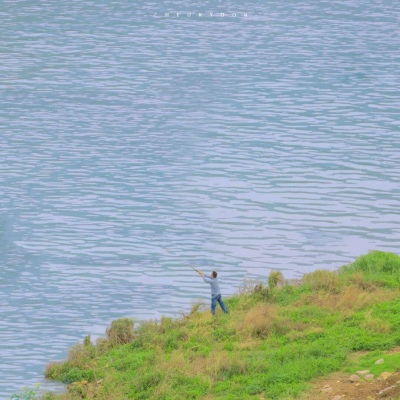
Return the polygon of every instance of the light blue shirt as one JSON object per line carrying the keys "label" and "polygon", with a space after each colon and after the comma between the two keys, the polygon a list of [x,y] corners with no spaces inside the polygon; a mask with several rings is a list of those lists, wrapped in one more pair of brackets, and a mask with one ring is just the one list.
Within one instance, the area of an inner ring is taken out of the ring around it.
{"label": "light blue shirt", "polygon": [[206,276],[203,277],[204,282],[209,283],[211,287],[211,295],[213,296],[221,295],[219,285],[218,278],[214,278]]}

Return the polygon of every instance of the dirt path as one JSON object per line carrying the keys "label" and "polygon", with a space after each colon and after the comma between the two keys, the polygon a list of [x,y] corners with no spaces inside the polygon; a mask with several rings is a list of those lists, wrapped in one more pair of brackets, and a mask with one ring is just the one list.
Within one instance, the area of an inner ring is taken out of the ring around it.
{"label": "dirt path", "polygon": [[312,391],[302,398],[302,400],[381,400],[379,399],[391,400],[400,399],[400,372],[394,373],[384,373],[378,378],[369,380],[362,378],[362,373],[358,379],[353,374],[351,378],[348,374],[340,373],[336,373],[324,378],[319,379],[314,382]]}

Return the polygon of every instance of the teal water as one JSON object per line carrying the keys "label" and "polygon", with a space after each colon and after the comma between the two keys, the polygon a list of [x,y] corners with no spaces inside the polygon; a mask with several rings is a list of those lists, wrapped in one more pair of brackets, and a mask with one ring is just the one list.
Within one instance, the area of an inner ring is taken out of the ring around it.
{"label": "teal water", "polygon": [[[400,221],[399,202],[400,189],[399,2],[390,0],[304,1],[257,1],[236,3],[227,1],[192,3],[190,9],[184,1],[168,1],[163,3],[119,1],[30,1],[3,0],[0,5],[0,399],[4,399],[21,387],[41,381],[45,363],[65,357],[68,347],[87,334],[100,335],[110,320],[127,315],[141,319],[188,310],[193,300],[208,299],[208,289],[187,267],[192,264],[220,271],[223,294],[232,294],[245,279],[264,278],[272,268],[281,269],[288,278],[318,268],[334,269],[373,248],[399,252]],[[176,11],[200,12],[208,15],[175,15]],[[209,15],[209,11],[239,14],[235,16]]]}

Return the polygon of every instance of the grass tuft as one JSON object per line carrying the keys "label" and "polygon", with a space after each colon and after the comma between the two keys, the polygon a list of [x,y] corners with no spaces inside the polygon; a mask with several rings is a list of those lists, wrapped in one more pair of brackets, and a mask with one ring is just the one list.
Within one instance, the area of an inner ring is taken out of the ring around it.
{"label": "grass tuft", "polygon": [[363,290],[370,291],[376,290],[378,286],[376,283],[367,280],[363,273],[359,272],[354,272],[356,273],[351,274],[349,278],[350,283],[359,288]]}
{"label": "grass tuft", "polygon": [[68,355],[68,359],[69,364],[73,366],[80,367],[84,366],[90,359],[94,358],[96,354],[96,350],[94,346],[90,342],[90,344],[86,343],[80,344],[82,343],[77,343],[69,350]]}
{"label": "grass tuft", "polygon": [[134,323],[132,319],[127,318],[123,318],[112,321],[111,325],[107,328],[106,332],[107,340],[111,346],[115,346],[129,343],[133,341],[135,337],[134,332]]}
{"label": "grass tuft", "polygon": [[246,312],[243,321],[239,321],[239,330],[243,332],[249,332],[252,336],[261,337],[265,337],[273,332],[274,324],[277,319],[277,308],[275,305],[262,303],[256,305]]}
{"label": "grass tuft", "polygon": [[273,271],[269,274],[268,281],[268,285],[269,289],[273,290],[274,289],[279,285],[281,285],[284,283],[284,279],[283,274],[279,271]]}
{"label": "grass tuft", "polygon": [[307,285],[313,290],[317,291],[322,290],[333,293],[338,293],[340,290],[340,286],[341,286],[339,277],[337,273],[335,272],[324,270],[317,270],[307,274],[303,278],[303,282]]}
{"label": "grass tuft", "polygon": [[389,334],[392,330],[392,326],[387,322],[373,315],[371,310],[369,310],[365,315],[365,319],[362,323],[362,327],[375,333]]}

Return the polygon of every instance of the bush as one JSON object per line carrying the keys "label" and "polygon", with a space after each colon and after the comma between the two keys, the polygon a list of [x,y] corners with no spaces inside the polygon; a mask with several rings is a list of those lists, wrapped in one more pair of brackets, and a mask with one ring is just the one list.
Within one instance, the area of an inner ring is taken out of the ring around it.
{"label": "bush", "polygon": [[281,285],[284,283],[284,279],[283,274],[279,271],[273,271],[269,274],[268,281],[268,285],[271,290],[275,288],[279,285]]}
{"label": "bush", "polygon": [[10,399],[11,400],[37,400],[38,398],[37,396],[38,394],[36,389],[24,388],[22,392],[18,394],[13,394]]}
{"label": "bush", "polygon": [[252,308],[246,313],[244,318],[240,325],[240,330],[245,331],[249,331],[253,336],[264,337],[268,335],[272,332],[274,326],[274,322],[277,317],[277,310],[275,306],[270,304],[258,304]]}
{"label": "bush", "polygon": [[45,377],[48,379],[60,381],[60,382],[69,384],[70,383],[83,380],[90,381],[94,380],[94,375],[93,371],[81,368],[74,366],[67,362],[55,362],[47,365],[45,372]]}
{"label": "bush", "polygon": [[267,301],[272,299],[272,297],[273,291],[268,287],[261,284],[259,284],[254,287],[253,293],[252,291],[251,296],[251,300],[254,301],[259,301],[259,300],[263,301]]}
{"label": "bush", "polygon": [[114,346],[129,343],[133,341],[135,337],[134,332],[134,323],[132,319],[126,318],[123,318],[112,321],[111,325],[107,328],[106,333],[107,339],[111,346]]}
{"label": "bush", "polygon": [[[57,376],[61,374],[63,370],[67,369],[71,367],[85,367],[89,361],[99,354],[98,350],[99,344],[96,346],[93,345],[90,340],[90,336],[85,336],[83,343],[78,343],[73,346],[68,353],[68,358],[66,362],[56,362],[48,364],[45,371],[45,376],[50,379],[57,379]],[[97,343],[104,341],[108,344],[107,340],[103,339],[99,339]],[[109,344],[107,347],[107,350],[109,348]]]}
{"label": "bush", "polygon": [[109,350],[110,350],[111,346],[108,340],[104,338],[101,337],[96,340],[95,351],[97,356],[101,355],[105,353]]}
{"label": "bush", "polygon": [[68,362],[74,366],[83,367],[90,359],[94,358],[96,354],[96,349],[90,342],[88,343],[86,338],[84,343],[78,343],[71,348],[68,354]]}
{"label": "bush", "polygon": [[305,275],[303,278],[303,282],[308,285],[314,290],[323,290],[334,293],[338,293],[340,288],[340,281],[337,273],[325,270],[317,270]]}
{"label": "bush", "polygon": [[58,380],[58,379],[63,373],[69,369],[67,362],[54,362],[47,364],[44,375],[47,379],[54,380]]}
{"label": "bush", "polygon": [[156,344],[161,346],[163,338],[160,334],[160,325],[157,321],[149,320],[141,323],[137,331],[137,342],[139,347],[150,347]]}

